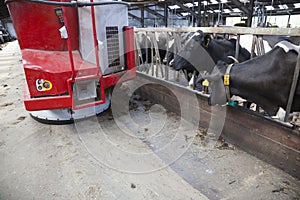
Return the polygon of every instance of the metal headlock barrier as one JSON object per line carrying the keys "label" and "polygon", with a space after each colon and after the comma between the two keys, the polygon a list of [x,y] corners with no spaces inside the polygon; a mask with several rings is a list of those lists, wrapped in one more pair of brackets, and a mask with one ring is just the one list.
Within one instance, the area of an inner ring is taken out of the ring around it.
{"label": "metal headlock barrier", "polygon": [[[137,71],[141,72],[157,78],[161,78],[165,80],[177,83],[181,85],[187,85],[187,81],[184,81],[184,76],[183,72],[173,70],[162,62],[163,58],[159,57],[159,46],[154,33],[166,33],[166,43],[174,39],[172,52],[175,54],[180,50],[183,45],[181,41],[180,34],[185,33],[195,32],[199,30],[203,31],[204,33],[221,34],[225,34],[237,37],[235,58],[237,58],[239,53],[240,37],[242,35],[252,35],[253,37],[251,51],[251,57],[253,57],[256,49],[257,56],[264,55],[265,51],[262,37],[266,35],[275,36],[300,36],[300,28],[259,28],[237,27],[187,27],[183,28],[134,28],[136,42],[135,40]],[[285,122],[288,120],[295,92],[300,69],[300,52],[298,52],[298,58],[294,73],[293,81],[291,85],[290,93],[286,109]],[[146,42],[142,48],[140,43],[138,41],[139,37],[138,36],[139,33],[143,33],[145,37],[149,39],[150,43]],[[142,60],[142,49],[149,49],[150,53],[146,53],[146,59]],[[166,47],[166,56],[171,49],[167,48]],[[152,62],[146,62],[150,60]]]}

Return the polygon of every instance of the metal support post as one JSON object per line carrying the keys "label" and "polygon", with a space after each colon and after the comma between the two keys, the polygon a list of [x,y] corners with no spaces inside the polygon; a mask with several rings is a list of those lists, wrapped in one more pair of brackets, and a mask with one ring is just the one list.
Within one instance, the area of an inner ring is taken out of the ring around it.
{"label": "metal support post", "polygon": [[286,122],[288,121],[289,113],[290,115],[292,105],[295,92],[299,76],[300,66],[300,52],[298,52],[297,64],[296,65],[294,72],[293,80],[291,86],[291,88],[289,96],[288,103],[286,108],[286,112],[284,120]]}

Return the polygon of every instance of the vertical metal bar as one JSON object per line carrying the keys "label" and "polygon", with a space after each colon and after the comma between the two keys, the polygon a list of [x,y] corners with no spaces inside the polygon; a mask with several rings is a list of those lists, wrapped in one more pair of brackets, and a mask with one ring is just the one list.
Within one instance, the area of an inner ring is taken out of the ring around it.
{"label": "vertical metal bar", "polygon": [[263,40],[262,36],[259,36],[259,41],[261,53],[263,56],[265,54],[265,50],[263,42]]}
{"label": "vertical metal bar", "polygon": [[254,34],[252,40],[251,54],[251,58],[253,58],[254,57],[255,49],[256,36]]}
{"label": "vertical metal bar", "polygon": [[[75,68],[73,56],[72,50],[72,46],[70,38],[68,36],[67,41],[67,45],[69,56],[71,67],[72,72],[71,73],[71,80],[74,81],[75,77]],[[68,34],[69,27],[68,24],[68,20],[66,16],[67,11],[65,10],[68,8],[62,7],[63,14],[64,24]]]}
{"label": "vertical metal bar", "polygon": [[135,52],[135,57],[137,66],[140,66],[141,65],[140,58],[141,54],[140,56],[139,47],[140,49],[137,39],[137,35],[136,37],[137,33],[135,31],[134,36],[134,41],[136,53]]}
{"label": "vertical metal bar", "polygon": [[[100,62],[98,52],[99,51],[97,37],[96,25],[95,14],[94,6],[91,6],[91,9],[92,23],[93,38],[94,42],[94,49],[96,61],[97,68],[97,72],[96,74],[97,76],[101,74],[100,66]],[[93,2],[93,0],[90,1]]]}
{"label": "vertical metal bar", "polygon": [[198,0],[198,17],[197,26],[200,27],[201,25],[201,0]]}
{"label": "vertical metal bar", "polygon": [[239,49],[240,39],[240,35],[237,35],[236,43],[235,52],[235,57],[238,61]]}
{"label": "vertical metal bar", "polygon": [[148,44],[149,46],[148,41],[148,32],[147,31],[145,32],[146,38],[145,36],[146,40],[145,51],[146,54],[145,59],[146,57],[144,64],[145,62],[146,70],[147,75],[148,74],[150,69],[148,65],[149,63],[149,59],[148,52],[149,54],[149,49]]}
{"label": "vertical metal bar", "polygon": [[[169,42],[170,39],[169,32],[167,32],[166,37],[166,56],[168,56],[169,50],[169,44],[170,40]],[[169,80],[169,68],[168,64],[169,64],[168,62],[165,66],[164,64],[165,68],[165,79],[168,80]]]}
{"label": "vertical metal bar", "polygon": [[[174,58],[172,59],[174,59],[177,53],[177,32],[172,32],[173,34],[174,42],[173,46],[173,50]],[[173,73],[174,71],[173,75],[176,81],[180,80],[178,79],[180,78],[176,78],[176,74],[177,75],[175,68],[174,70]]]}
{"label": "vertical metal bar", "polygon": [[261,52],[259,42],[258,37],[259,36],[255,35],[255,45],[257,52],[257,56],[261,56],[262,55]]}
{"label": "vertical metal bar", "polygon": [[[174,41],[173,50],[174,58],[172,59],[174,59],[178,52],[177,50],[181,47],[177,46],[179,45],[178,40],[179,39],[178,34],[177,32],[173,32]],[[179,82],[179,71],[174,70],[174,77],[176,77],[176,81]]]}
{"label": "vertical metal bar", "polygon": [[286,112],[284,120],[286,122],[288,121],[289,113],[290,115],[292,105],[295,92],[299,76],[300,66],[300,52],[298,52],[297,63],[295,67],[293,79],[291,86],[291,91],[290,89],[289,97],[286,109]]}
{"label": "vertical metal bar", "polygon": [[[160,61],[160,57],[159,53],[158,46],[156,39],[156,35],[155,32],[152,32],[152,44],[153,44],[152,46],[154,50],[153,49],[152,59],[155,59],[155,76],[158,77],[159,68],[158,70],[159,66],[160,67],[159,63]],[[153,63],[153,60],[152,61]]]}
{"label": "vertical metal bar", "polygon": [[[94,6],[91,6],[91,11],[92,23],[92,27],[94,43],[94,47],[96,62],[97,69],[96,72],[96,76],[100,76],[102,77],[102,74],[100,66],[100,60],[98,52],[99,52],[98,42],[97,37],[96,22],[95,17],[95,13]],[[106,101],[105,97],[104,86],[104,81],[101,77],[99,81],[100,83],[101,95],[101,99],[104,103]],[[93,2],[93,0],[89,0],[92,2]]]}
{"label": "vertical metal bar", "polygon": [[[194,28],[196,25],[196,18],[197,16],[193,14],[191,15],[192,25]],[[193,13],[195,13],[194,0],[191,1],[193,2],[191,2],[193,5],[192,9]]]}
{"label": "vertical metal bar", "polygon": [[221,24],[220,23],[221,13],[221,1],[219,1],[219,3],[218,8],[220,12],[218,12],[217,25]]}
{"label": "vertical metal bar", "polygon": [[223,17],[224,7],[224,3],[222,3],[221,10],[221,15],[222,25],[226,24],[225,18]]}
{"label": "vertical metal bar", "polygon": [[[162,68],[162,64],[161,62],[162,58],[160,57],[159,50],[160,50],[158,45],[158,41],[156,39],[156,32],[153,32],[153,42],[155,51],[155,55],[156,71],[157,69],[156,75],[158,78],[158,71],[160,70],[162,78],[164,77],[164,73]],[[160,34],[159,32],[158,34]]]}
{"label": "vertical metal bar", "polygon": [[287,25],[287,28],[291,28],[290,25],[290,20],[291,14],[289,13]]}
{"label": "vertical metal bar", "polygon": [[164,5],[164,21],[165,27],[168,27],[168,5],[166,2]]}
{"label": "vertical metal bar", "polygon": [[252,25],[253,12],[254,0],[250,0],[249,11],[248,15],[247,16],[247,27],[251,27]]}
{"label": "vertical metal bar", "polygon": [[144,19],[144,6],[142,6],[141,9],[141,25],[144,29],[145,26]]}
{"label": "vertical metal bar", "polygon": [[154,63],[154,53],[153,49],[154,49],[153,43],[151,37],[152,39],[152,32],[150,32],[150,38],[149,36],[151,45],[150,49],[151,47],[150,53],[151,51],[151,60],[150,64],[152,71],[151,70],[151,75],[154,76],[154,68],[155,70]]}
{"label": "vertical metal bar", "polygon": [[125,27],[123,28],[123,32],[125,35],[125,45],[126,43],[125,49],[125,53],[127,64],[127,69],[132,71],[135,77],[135,68],[136,64],[135,55],[135,48],[134,31],[133,27]]}

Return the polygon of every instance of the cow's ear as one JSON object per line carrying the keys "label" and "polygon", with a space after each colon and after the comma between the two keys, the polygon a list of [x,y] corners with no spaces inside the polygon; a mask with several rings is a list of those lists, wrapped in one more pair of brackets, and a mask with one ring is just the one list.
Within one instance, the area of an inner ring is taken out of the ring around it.
{"label": "cow's ear", "polygon": [[202,30],[197,30],[197,34],[198,32],[200,36],[203,37],[204,37],[204,34]]}

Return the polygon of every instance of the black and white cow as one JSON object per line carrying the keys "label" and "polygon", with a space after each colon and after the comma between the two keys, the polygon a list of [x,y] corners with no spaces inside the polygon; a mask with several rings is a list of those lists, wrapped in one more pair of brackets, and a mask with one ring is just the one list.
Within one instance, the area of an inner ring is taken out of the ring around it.
{"label": "black and white cow", "polygon": [[[231,69],[229,73],[229,91],[230,95],[236,95],[253,102],[264,109],[264,111],[270,115],[275,115],[280,106],[281,107],[285,108],[287,104],[295,67],[297,62],[297,58],[300,47],[293,44],[287,41],[282,41],[276,45],[273,49],[264,55],[252,59],[235,65]],[[209,80],[212,91],[210,98],[211,105],[215,105],[217,104],[222,105],[226,103],[226,98],[224,82],[223,81],[225,72],[228,71],[228,64],[220,60],[214,68],[211,74],[201,78]],[[292,111],[300,111],[300,80],[298,79],[295,95],[293,100]]]}
{"label": "black and white cow", "polygon": [[[223,60],[225,62],[229,64],[235,62],[235,60],[231,58],[235,56],[236,44],[236,39],[224,40],[226,39],[213,39],[210,34],[205,34],[199,29],[193,36],[185,45],[181,50],[175,57],[170,66],[176,70],[180,70],[185,69],[189,71],[195,71],[193,70],[202,71],[206,71],[211,72],[214,66],[219,60]],[[240,62],[250,59],[250,52],[240,46],[239,49],[239,54],[237,60]]]}
{"label": "black and white cow", "polygon": [[263,35],[263,39],[265,42],[266,40],[272,49],[277,43],[279,43],[281,41],[287,40],[294,44],[300,44],[300,37],[296,36],[282,36],[278,35],[280,36],[269,35],[265,35],[264,37]]}
{"label": "black and white cow", "polygon": [[213,39],[211,34],[205,34],[199,29],[186,43],[184,47],[180,51],[171,62],[171,67],[178,71],[181,70],[185,70],[189,73],[195,74],[191,77],[190,81],[187,75],[187,79],[189,80],[189,86],[194,87],[197,89],[201,90],[201,87],[196,86],[195,81],[197,79],[198,73],[204,71],[211,72],[216,63],[220,60],[222,60],[227,63],[240,62],[250,59],[251,55],[249,51],[239,45],[239,52],[237,60],[234,58],[236,53],[236,39],[232,39],[228,40],[224,39]]}
{"label": "black and white cow", "polygon": [[180,51],[181,47],[185,45],[185,43],[195,34],[191,32],[180,32],[182,33],[177,33],[178,35],[178,39],[181,41],[175,41],[175,38],[173,34],[172,37],[169,38],[168,45],[168,52],[166,56],[166,64],[169,65],[170,65],[170,62],[174,59],[175,55],[176,54]]}

